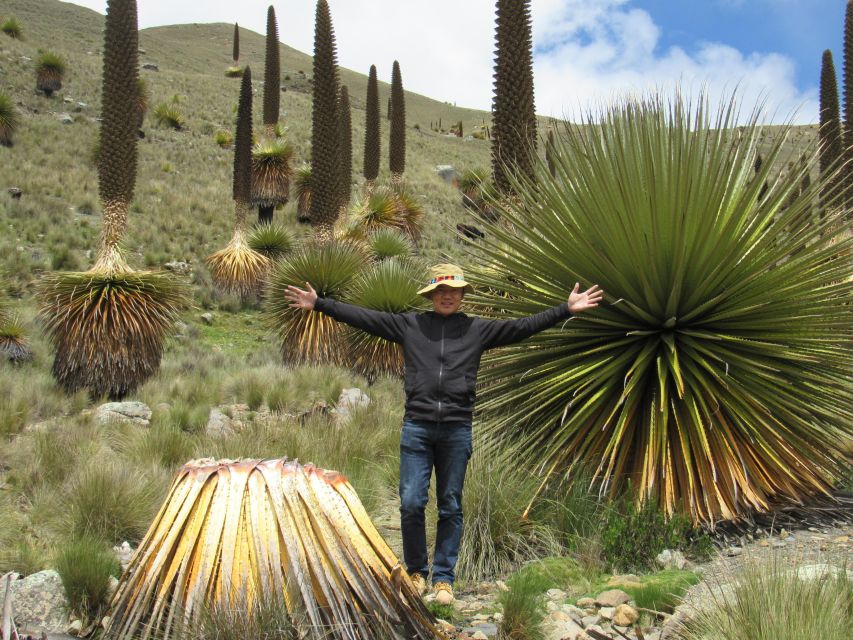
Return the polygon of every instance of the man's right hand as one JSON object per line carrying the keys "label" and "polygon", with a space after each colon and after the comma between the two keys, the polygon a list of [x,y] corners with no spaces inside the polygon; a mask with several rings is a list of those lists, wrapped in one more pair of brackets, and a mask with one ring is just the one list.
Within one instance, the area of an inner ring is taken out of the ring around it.
{"label": "man's right hand", "polygon": [[309,282],[305,282],[307,291],[289,284],[284,294],[285,298],[291,302],[290,306],[293,308],[300,308],[309,310],[313,310],[318,297],[316,292]]}

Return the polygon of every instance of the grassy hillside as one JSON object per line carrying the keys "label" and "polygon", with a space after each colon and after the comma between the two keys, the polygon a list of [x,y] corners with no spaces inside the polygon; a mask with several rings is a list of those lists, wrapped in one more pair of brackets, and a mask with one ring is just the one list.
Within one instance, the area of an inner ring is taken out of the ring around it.
{"label": "grassy hillside", "polygon": [[[0,37],[0,91],[10,94],[18,106],[22,120],[13,148],[3,148],[0,176],[0,221],[9,231],[0,240],[0,268],[10,277],[3,285],[12,296],[25,295],[38,273],[46,269],[81,269],[91,264],[87,252],[94,246],[100,226],[96,171],[91,159],[98,130],[102,16],[87,9],[53,0],[3,0],[0,5],[1,16],[15,16],[23,26],[24,40]],[[203,257],[226,243],[234,217],[230,189],[233,152],[217,147],[212,136],[217,129],[231,129],[240,82],[223,77],[231,56],[232,24],[166,26],[140,32],[140,63],[156,63],[160,71],[142,70],[151,92],[151,105],[176,100],[188,123],[182,132],[156,127],[149,112],[139,150],[139,174],[126,245],[133,266],[158,267],[170,260],[184,260],[198,266]],[[428,232],[420,250],[430,258],[457,251],[449,230],[465,215],[456,192],[433,173],[436,164],[452,164],[458,168],[489,165],[488,141],[466,140],[429,131],[429,121],[463,122],[466,132],[483,123],[487,113],[461,109],[409,92],[407,99],[408,140],[407,179],[427,208],[426,226],[438,232]],[[310,144],[310,57],[282,44],[281,53],[283,88],[280,119],[297,151],[297,161],[305,160]],[[35,92],[34,61],[42,48],[63,55],[69,64],[62,90],[49,99]],[[342,69],[341,75],[353,98],[354,179],[361,180],[366,75]],[[262,78],[264,36],[241,30],[241,64],[253,66],[254,78]],[[256,82],[256,127],[260,128],[263,82]],[[296,225],[293,202],[277,218]],[[21,201],[12,201],[5,190],[14,186],[25,191]],[[388,123],[383,119],[383,153],[387,154]],[[390,86],[379,85],[383,110]],[[59,114],[70,113],[74,124],[61,124]],[[198,283],[204,286],[205,274],[197,273]],[[387,177],[387,155],[381,169]]]}

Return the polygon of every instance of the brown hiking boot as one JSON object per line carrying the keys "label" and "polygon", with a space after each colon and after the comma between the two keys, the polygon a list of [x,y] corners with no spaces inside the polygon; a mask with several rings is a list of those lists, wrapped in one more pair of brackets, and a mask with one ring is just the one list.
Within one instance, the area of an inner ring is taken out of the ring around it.
{"label": "brown hiking boot", "polygon": [[453,603],[455,599],[454,597],[452,585],[446,582],[438,582],[433,585],[434,602],[443,605],[449,605]]}
{"label": "brown hiking boot", "polygon": [[419,573],[416,573],[411,576],[411,580],[416,592],[419,596],[423,596],[426,591],[427,587],[426,580],[423,575]]}

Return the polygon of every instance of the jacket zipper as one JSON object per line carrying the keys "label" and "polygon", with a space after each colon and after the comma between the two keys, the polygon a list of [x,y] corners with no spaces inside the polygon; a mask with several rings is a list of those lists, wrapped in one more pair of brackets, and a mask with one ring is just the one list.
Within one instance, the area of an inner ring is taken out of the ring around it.
{"label": "jacket zipper", "polygon": [[441,410],[442,384],[443,365],[444,343],[445,326],[446,320],[442,322],[441,331],[440,363],[438,378],[438,418],[437,422],[441,423]]}

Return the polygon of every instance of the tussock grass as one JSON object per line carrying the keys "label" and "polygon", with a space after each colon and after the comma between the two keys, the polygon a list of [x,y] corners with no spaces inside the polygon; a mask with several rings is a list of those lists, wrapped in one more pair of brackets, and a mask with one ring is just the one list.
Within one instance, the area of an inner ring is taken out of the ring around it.
{"label": "tussock grass", "polygon": [[810,579],[800,579],[796,570],[774,560],[749,562],[736,574],[728,577],[735,579],[732,587],[723,586],[712,590],[713,605],[702,609],[696,617],[680,627],[678,637],[682,640],[709,640],[720,638],[731,640],[799,640],[803,638],[820,638],[824,640],[840,640],[848,638],[853,620],[853,581],[845,565],[822,565],[824,570]]}
{"label": "tussock grass", "polygon": [[71,540],[60,547],[55,560],[56,569],[60,576],[71,609],[79,614],[94,617],[98,612],[106,607],[110,598],[109,587],[110,577],[119,577],[121,570],[120,564],[110,548],[102,540],[86,537]]}
{"label": "tussock grass", "polygon": [[229,130],[220,129],[215,132],[214,137],[214,142],[220,147],[224,149],[229,149],[233,142],[233,135]]}
{"label": "tussock grass", "polygon": [[546,614],[544,592],[546,588],[544,582],[535,573],[530,572],[517,575],[508,585],[509,590],[500,594],[499,601],[503,606],[503,616],[498,629],[498,637],[502,640],[544,640],[545,636],[542,626]]}
{"label": "tussock grass", "polygon": [[242,640],[249,638],[260,640],[298,640],[301,636],[294,627],[293,620],[287,610],[284,601],[274,595],[275,589],[261,588],[257,590],[259,597],[250,602],[238,600],[232,607],[222,602],[206,608],[201,617],[199,627],[190,634],[199,640]]}
{"label": "tussock grass", "polygon": [[118,544],[125,540],[133,542],[141,539],[151,521],[167,488],[168,476],[160,470],[147,471],[111,457],[92,460],[79,471],[71,481],[68,494],[68,505],[71,515],[71,530],[77,536],[91,536],[113,544]]}

